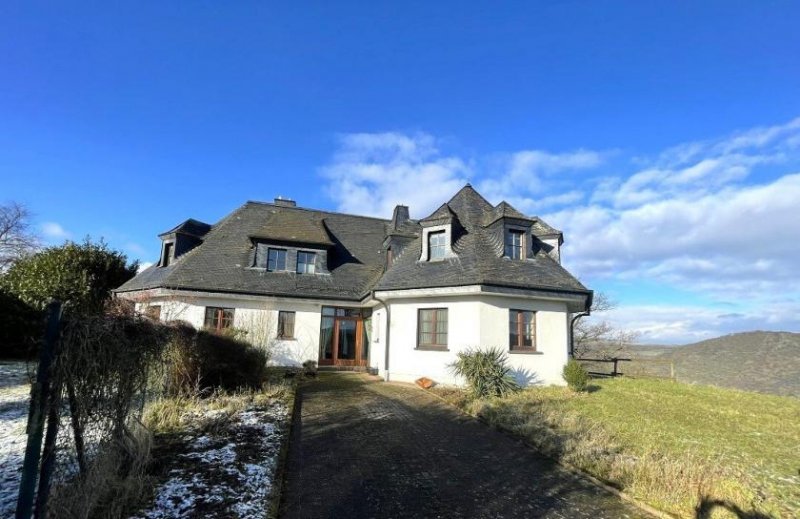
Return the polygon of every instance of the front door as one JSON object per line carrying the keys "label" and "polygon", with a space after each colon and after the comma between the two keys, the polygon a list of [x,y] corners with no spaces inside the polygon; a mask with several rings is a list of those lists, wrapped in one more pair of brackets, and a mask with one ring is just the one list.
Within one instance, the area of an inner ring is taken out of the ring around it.
{"label": "front door", "polygon": [[363,320],[360,310],[356,309],[347,309],[327,307],[323,307],[320,337],[320,348],[319,365],[352,366],[366,366],[367,358],[363,337],[364,333]]}

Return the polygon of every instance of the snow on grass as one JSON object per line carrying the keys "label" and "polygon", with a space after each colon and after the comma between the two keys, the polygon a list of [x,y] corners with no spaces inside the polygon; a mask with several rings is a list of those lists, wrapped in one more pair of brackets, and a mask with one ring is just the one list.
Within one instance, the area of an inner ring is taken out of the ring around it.
{"label": "snow on grass", "polygon": [[[181,444],[188,450],[167,461],[171,468],[168,472],[168,479],[157,490],[153,506],[135,517],[139,519],[155,519],[201,517],[207,518],[216,517],[262,518],[267,517],[277,460],[288,419],[288,408],[280,402],[274,402],[267,406],[249,408],[232,416],[223,429],[203,434],[191,433],[182,438]],[[214,418],[218,411],[208,410],[199,414],[202,419]]]}
{"label": "snow on grass", "polygon": [[27,438],[25,430],[27,424],[28,406],[30,395],[30,385],[27,366],[24,362],[0,362],[0,517],[8,517],[13,516],[18,495],[18,489]]}

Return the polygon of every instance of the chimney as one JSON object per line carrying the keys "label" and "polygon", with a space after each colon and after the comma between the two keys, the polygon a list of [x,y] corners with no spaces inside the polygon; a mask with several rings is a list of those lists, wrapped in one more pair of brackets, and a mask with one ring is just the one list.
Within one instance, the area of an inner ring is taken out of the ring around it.
{"label": "chimney", "polygon": [[393,229],[398,229],[399,226],[410,219],[408,206],[402,205],[397,205],[394,210],[393,214],[392,223]]}
{"label": "chimney", "polygon": [[274,199],[274,205],[278,206],[287,207],[296,207],[296,203],[295,201],[291,199],[287,199],[280,196],[279,196]]}

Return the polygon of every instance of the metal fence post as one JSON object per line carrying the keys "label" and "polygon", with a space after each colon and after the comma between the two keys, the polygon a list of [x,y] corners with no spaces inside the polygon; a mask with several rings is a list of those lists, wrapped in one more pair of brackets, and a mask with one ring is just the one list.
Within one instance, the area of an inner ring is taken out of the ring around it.
{"label": "metal fence post", "polygon": [[50,386],[51,370],[57,347],[62,306],[60,302],[54,301],[48,305],[47,324],[44,344],[42,345],[35,383],[32,386],[28,420],[26,431],[28,436],[19,490],[17,506],[15,515],[16,519],[30,519],[32,514],[41,454],[41,447],[45,414],[50,396]]}

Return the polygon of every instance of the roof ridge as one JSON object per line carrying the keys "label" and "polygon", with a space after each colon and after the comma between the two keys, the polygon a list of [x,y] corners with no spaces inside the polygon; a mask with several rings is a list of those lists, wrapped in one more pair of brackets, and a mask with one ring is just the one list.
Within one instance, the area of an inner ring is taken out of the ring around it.
{"label": "roof ridge", "polygon": [[382,221],[383,222],[392,222],[391,218],[384,218],[333,211],[294,206],[295,207],[278,205],[270,202],[265,202],[254,200],[247,200],[244,205],[250,204],[276,207],[280,207],[282,209],[295,210],[341,216],[346,216],[351,217]]}

